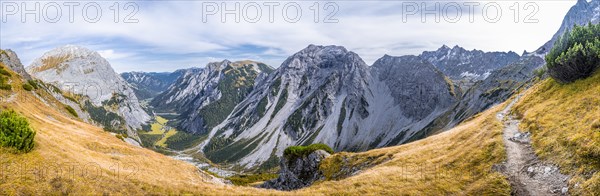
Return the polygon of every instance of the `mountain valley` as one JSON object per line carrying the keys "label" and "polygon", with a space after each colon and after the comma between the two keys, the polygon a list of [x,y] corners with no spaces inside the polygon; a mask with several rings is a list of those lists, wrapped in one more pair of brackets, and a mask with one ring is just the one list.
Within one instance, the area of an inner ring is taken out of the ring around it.
{"label": "mountain valley", "polygon": [[[278,64],[263,63],[261,58],[240,60],[236,57],[209,62],[204,66],[161,72],[136,71],[116,73],[112,58],[104,51],[93,51],[86,46],[64,45],[45,52],[28,66],[23,65],[17,53],[9,49],[0,48],[0,195],[293,195],[600,195],[600,0],[579,0],[568,12],[558,30],[550,40],[533,52],[493,52],[443,45],[436,50],[420,52],[416,55],[392,56],[384,53],[369,66],[359,54],[344,46],[308,44]],[[17,142],[33,136],[30,151]],[[26,136],[22,130],[30,130],[34,133]]]}

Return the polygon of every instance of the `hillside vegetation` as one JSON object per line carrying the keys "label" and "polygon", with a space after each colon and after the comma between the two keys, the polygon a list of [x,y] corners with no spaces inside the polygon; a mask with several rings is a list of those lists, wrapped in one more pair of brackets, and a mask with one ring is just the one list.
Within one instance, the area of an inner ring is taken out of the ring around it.
{"label": "hillside vegetation", "polygon": [[537,155],[544,159],[560,165],[562,172],[572,175],[570,186],[575,188],[570,192],[576,195],[600,195],[600,147],[600,72],[596,71],[591,77],[568,84],[562,84],[552,79],[547,79],[532,87],[516,105],[514,111],[522,119],[521,130],[532,132],[532,145]]}
{"label": "hillside vegetation", "polygon": [[[320,194],[359,195],[370,194],[383,195],[395,195],[399,194],[414,195],[510,195],[511,189],[509,183],[502,174],[493,170],[493,165],[501,163],[505,159],[504,146],[502,142],[502,124],[495,116],[505,104],[495,107],[479,115],[449,131],[414,142],[400,146],[376,149],[360,153],[337,153],[325,159],[321,167],[327,177],[333,177],[330,181],[319,182],[311,187],[297,191],[296,193],[308,195]],[[336,180],[335,176],[346,173],[349,168],[371,163],[375,163],[375,166],[349,178]]]}
{"label": "hillside vegetation", "polygon": [[591,75],[600,65],[600,24],[594,25],[590,23],[586,26],[576,26],[570,31],[565,32],[558,40],[550,52],[545,56],[549,74],[556,80],[563,83],[569,83],[579,79],[585,78]]}
{"label": "hillside vegetation", "polygon": [[0,112],[0,146],[14,149],[18,152],[28,152],[32,150],[34,146],[34,142],[35,132],[31,129],[27,120],[19,114],[12,110],[6,110]]}

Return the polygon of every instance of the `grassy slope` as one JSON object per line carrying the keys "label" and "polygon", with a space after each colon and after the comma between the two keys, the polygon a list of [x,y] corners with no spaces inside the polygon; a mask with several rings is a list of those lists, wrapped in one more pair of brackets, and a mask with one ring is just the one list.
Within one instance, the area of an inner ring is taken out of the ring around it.
{"label": "grassy slope", "polygon": [[[165,156],[147,149],[131,146],[99,128],[72,118],[65,112],[58,112],[40,101],[30,92],[25,91],[20,88],[21,82],[13,72],[13,92],[0,90],[1,100],[5,99],[16,93],[15,101],[10,103],[0,101],[0,109],[13,109],[25,116],[37,132],[35,140],[36,146],[32,152],[18,155],[12,154],[4,149],[0,149],[0,195],[29,194],[37,195],[69,193],[79,195],[90,193],[94,194],[117,193],[128,195],[134,195],[154,193],[173,194],[191,193],[200,194],[224,194],[231,193],[233,187],[212,184],[208,182],[206,174],[199,172],[194,166]],[[249,194],[266,192],[263,190],[240,187],[234,187],[237,192]]]}
{"label": "grassy slope", "polygon": [[510,195],[510,185],[503,175],[492,170],[492,165],[500,162],[505,158],[504,147],[502,141],[502,124],[496,120],[495,114],[504,106],[497,106],[487,111],[451,130],[428,138],[404,145],[373,150],[361,153],[339,153],[325,160],[339,163],[335,164],[325,164],[325,171],[339,171],[336,167],[344,158],[335,157],[343,157],[350,162],[350,165],[357,165],[365,162],[391,158],[391,160],[382,163],[355,176],[337,181],[328,181],[320,183],[309,188],[297,192],[304,194],[325,193],[356,194],[390,194],[431,195],[465,195]]}
{"label": "grassy slope", "polygon": [[573,175],[570,185],[575,188],[570,193],[588,195],[600,195],[600,148],[600,71],[591,77],[568,84],[560,84],[552,79],[547,79],[532,87],[515,107],[514,111],[523,121],[521,128],[532,133],[532,145],[537,155],[541,158],[560,165],[562,172]]}
{"label": "grassy slope", "polygon": [[[335,181],[320,182],[311,187],[287,193],[244,187],[215,185],[204,181],[208,178],[193,166],[164,156],[150,150],[134,147],[123,142],[101,129],[71,118],[64,112],[60,113],[34,98],[32,94],[18,89],[18,99],[13,103],[0,102],[0,107],[14,109],[27,117],[37,133],[35,150],[30,153],[16,156],[0,149],[0,165],[11,166],[0,169],[0,194],[25,194],[70,193],[75,194],[96,193],[146,194],[150,193],[177,194],[185,193],[202,194],[297,194],[301,195],[316,194],[403,194],[491,194],[508,195],[510,190],[509,184],[501,174],[492,171],[492,164],[501,162],[504,158],[504,150],[501,137],[501,124],[494,117],[501,107],[496,107],[450,131],[405,145],[373,150],[361,153],[339,153],[327,159],[327,163],[323,168],[327,171],[337,172],[335,165],[344,157],[352,164],[360,164],[373,161],[368,157],[378,157],[390,160],[366,170],[355,176]],[[60,164],[64,171],[62,175],[51,175],[51,171],[41,175],[31,172],[21,175],[15,166],[49,166]],[[93,177],[80,174],[83,166],[91,162],[97,164],[97,170],[86,169],[102,173]],[[65,163],[76,166],[76,175],[68,175]],[[120,165],[119,173],[115,173],[115,162]],[[6,91],[0,91],[1,96],[6,97],[10,93]]]}

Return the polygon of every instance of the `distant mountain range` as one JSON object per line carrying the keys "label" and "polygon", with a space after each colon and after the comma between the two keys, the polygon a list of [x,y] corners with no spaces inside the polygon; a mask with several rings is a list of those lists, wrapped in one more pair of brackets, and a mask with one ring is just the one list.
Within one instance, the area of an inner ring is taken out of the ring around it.
{"label": "distant mountain range", "polygon": [[491,72],[514,62],[518,60],[520,56],[513,52],[485,52],[478,50],[474,50],[468,51],[461,47],[457,46],[450,48],[445,45],[435,51],[425,51],[419,56],[434,65],[456,83],[463,89],[469,88],[474,82],[486,79],[491,73]]}
{"label": "distant mountain range", "polygon": [[[533,70],[542,64],[541,58],[534,56],[520,57],[515,53],[468,51],[457,46],[451,48],[444,46],[436,51],[426,52],[418,56],[383,56],[370,67],[355,53],[340,46],[321,46],[311,45],[288,58],[277,70],[256,61],[220,62],[210,63],[204,68],[194,68],[179,70],[172,73],[154,73],[132,72],[119,75],[114,72],[106,60],[93,51],[78,46],[66,46],[50,51],[35,61],[27,70],[32,76],[61,89],[61,96],[71,97],[63,102],[76,107],[79,113],[109,130],[126,133],[138,141],[136,130],[145,129],[151,118],[148,112],[174,115],[169,125],[194,135],[198,138],[206,138],[201,144],[202,152],[214,162],[236,162],[249,167],[275,161],[287,146],[325,143],[340,151],[362,151],[379,147],[395,145],[413,141],[450,128],[465,119],[495,104],[503,101],[531,78]],[[149,100],[148,108],[142,108],[139,97]],[[460,82],[469,80],[469,85]]]}
{"label": "distant mountain range", "polygon": [[130,72],[120,73],[121,77],[127,81],[132,87],[137,97],[142,100],[147,99],[151,99],[164,91],[178,79],[181,75],[188,70],[178,70],[174,72],[165,72],[161,73],[153,72]]}
{"label": "distant mountain range", "polygon": [[[312,45],[287,59],[278,69],[273,69],[261,63],[249,61],[244,63],[227,61],[211,63],[204,68],[186,70],[167,90],[156,96],[150,104],[156,111],[179,114],[174,122],[179,129],[190,133],[209,136],[201,145],[206,156],[215,162],[236,162],[249,166],[275,161],[285,147],[319,142],[329,144],[337,150],[359,151],[409,142],[445,130],[473,115],[503,101],[528,80],[534,71],[511,69],[500,74],[495,73],[510,64],[519,64],[521,57],[513,52],[506,53],[496,52],[488,53],[476,50],[468,51],[456,45],[453,49],[444,46],[436,51],[426,52],[419,56],[394,57],[386,55],[370,66],[366,65],[358,55],[339,46],[320,46]],[[480,94],[490,91],[488,83],[495,83],[502,77],[520,73],[525,74],[517,81],[509,81],[512,85],[506,86],[501,93],[484,96]],[[456,84],[465,80],[472,82],[468,87]],[[536,67],[542,64],[524,63],[529,67]],[[444,68],[452,77],[447,76],[440,68]],[[463,109],[462,114],[454,111],[458,108]],[[485,64],[488,60],[494,64]]]}
{"label": "distant mountain range", "polygon": [[[211,63],[204,68],[181,69],[171,73],[155,73],[133,72],[116,74],[108,62],[95,52],[76,46],[66,46],[47,52],[24,71],[18,72],[54,85],[63,92],[55,95],[70,97],[62,102],[71,106],[79,106],[76,110],[82,117],[117,132],[125,131],[135,138],[136,130],[144,129],[151,120],[149,113],[169,114],[173,116],[170,125],[203,139],[200,150],[213,162],[234,162],[247,167],[276,162],[286,146],[319,143],[328,144],[338,151],[359,151],[411,142],[448,129],[486,109],[507,99],[519,89],[527,86],[534,77],[534,71],[544,64],[543,56],[559,36],[575,24],[597,23],[600,19],[599,2],[580,0],[568,13],[561,27],[549,42],[533,53],[525,53],[521,56],[513,52],[487,52],[444,46],[434,51],[426,51],[417,56],[384,56],[369,66],[355,53],[340,46],[323,46],[311,45],[288,58],[276,69],[260,62],[250,61],[231,62],[227,60]],[[138,99],[148,100],[148,108],[143,108]]]}

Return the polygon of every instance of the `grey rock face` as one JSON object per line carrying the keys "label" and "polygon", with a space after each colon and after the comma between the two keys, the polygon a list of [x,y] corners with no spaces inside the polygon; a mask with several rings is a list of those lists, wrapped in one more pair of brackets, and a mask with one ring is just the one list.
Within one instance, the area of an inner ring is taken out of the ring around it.
{"label": "grey rock face", "polygon": [[575,6],[571,7],[564,18],[562,23],[558,31],[553,35],[552,39],[547,42],[537,50],[534,52],[537,54],[544,55],[548,53],[551,49],[558,38],[568,31],[575,25],[581,26],[589,23],[596,24],[600,22],[600,0],[592,0],[589,2],[586,0],[578,0]]}
{"label": "grey rock face", "polygon": [[27,80],[33,79],[31,77],[26,71],[20,60],[15,52],[9,49],[6,50],[0,50],[0,62],[1,62],[7,66],[12,70],[20,75]]}
{"label": "grey rock face", "polygon": [[281,156],[286,146],[324,143],[339,151],[361,151],[383,146],[396,145],[405,142],[456,103],[458,94],[451,82],[430,63],[417,56],[394,57],[386,56],[379,60],[371,67],[367,66],[358,55],[339,46],[319,46],[311,45],[288,58],[276,71],[257,83],[256,88],[237,106],[226,120],[212,130],[202,147],[208,158],[215,162],[235,162],[248,167],[257,166],[276,156]]}
{"label": "grey rock face", "polygon": [[232,62],[225,60],[221,62],[210,63],[203,69],[191,69],[185,70],[179,78],[165,91],[154,98],[151,104],[160,112],[171,112],[180,114],[177,120],[179,129],[190,133],[203,134],[222,121],[228,116],[236,105],[245,98],[247,94],[253,90],[257,77],[271,72],[272,68],[259,62],[247,61]]}
{"label": "grey rock face", "polygon": [[129,84],[115,72],[108,61],[100,56],[97,52],[78,46],[68,45],[48,51],[41,57],[37,59],[27,68],[27,72],[36,78],[46,83],[54,85],[60,89],[64,93],[69,93],[82,96],[79,101],[86,109],[90,114],[91,118],[106,128],[117,129],[121,130],[126,129],[129,136],[136,138],[136,130],[149,121],[150,117],[142,108]]}
{"label": "grey rock face", "polygon": [[434,133],[452,128],[461,122],[497,104],[504,102],[513,95],[520,88],[526,87],[534,77],[534,71],[544,65],[544,60],[540,57],[533,55],[527,55],[522,57],[516,62],[494,71],[484,80],[477,82],[464,93],[458,103],[453,106],[447,113],[440,116],[435,122],[424,129],[417,135],[410,139],[415,140],[424,138]]}
{"label": "grey rock face", "polygon": [[383,81],[389,86],[392,97],[394,97],[395,103],[400,105],[404,115],[420,120],[431,114],[437,108],[447,108],[456,101],[456,94],[450,81],[446,80],[444,75],[439,71],[430,63],[419,57],[415,56],[408,56],[394,57],[386,55],[374,63],[373,70],[377,73],[379,80]]}
{"label": "grey rock face", "polygon": [[323,150],[317,150],[308,155],[304,157],[300,157],[290,160],[284,157],[280,163],[279,178],[268,181],[261,185],[262,188],[265,188],[281,190],[293,190],[298,189],[312,185],[314,182],[323,178],[323,176],[319,169],[320,162],[331,155]]}

